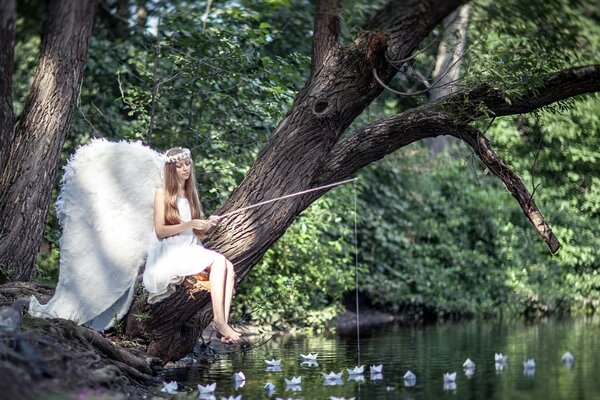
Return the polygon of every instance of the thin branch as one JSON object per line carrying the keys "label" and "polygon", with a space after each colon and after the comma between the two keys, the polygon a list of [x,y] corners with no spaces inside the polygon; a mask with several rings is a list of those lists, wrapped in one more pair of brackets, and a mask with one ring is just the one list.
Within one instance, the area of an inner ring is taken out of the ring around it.
{"label": "thin branch", "polygon": [[320,69],[324,61],[331,51],[337,47],[339,41],[340,29],[340,24],[339,11],[340,7],[339,0],[319,0],[317,3],[314,24],[314,30],[312,50],[312,60],[311,73],[313,74]]}
{"label": "thin branch", "polygon": [[552,231],[551,227],[547,224],[543,216],[522,180],[509,168],[493,149],[487,138],[476,129],[467,125],[455,127],[453,130],[453,135],[465,141],[476,153],[487,168],[500,178],[506,187],[517,201],[527,217],[544,240],[553,254],[557,252],[560,247],[560,243]]}

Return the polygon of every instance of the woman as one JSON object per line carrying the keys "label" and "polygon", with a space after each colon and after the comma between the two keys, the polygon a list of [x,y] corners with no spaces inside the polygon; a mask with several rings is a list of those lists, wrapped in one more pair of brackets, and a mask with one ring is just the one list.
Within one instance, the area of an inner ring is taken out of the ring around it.
{"label": "woman", "polygon": [[214,215],[205,220],[195,183],[194,170],[189,150],[184,148],[174,148],[167,151],[165,158],[163,186],[156,189],[154,203],[154,234],[151,241],[143,279],[144,285],[149,294],[148,302],[153,303],[163,300],[175,292],[176,285],[182,283],[186,276],[196,275],[202,272],[208,272],[211,286],[211,298],[214,318],[213,327],[223,343],[232,343],[240,339],[240,334],[231,328],[228,323],[234,284],[234,271],[232,263],[219,253],[203,247],[200,239],[211,229],[219,223],[220,218]]}

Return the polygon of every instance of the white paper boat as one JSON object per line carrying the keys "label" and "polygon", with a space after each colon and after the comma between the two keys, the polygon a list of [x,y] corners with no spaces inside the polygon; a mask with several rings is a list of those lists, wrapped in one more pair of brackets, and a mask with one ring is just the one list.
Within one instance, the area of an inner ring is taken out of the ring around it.
{"label": "white paper boat", "polygon": [[568,351],[562,356],[561,361],[566,364],[572,364],[574,361],[574,356]]}
{"label": "white paper boat", "polygon": [[233,380],[236,381],[245,381],[246,378],[243,372],[240,371],[233,374]]}
{"label": "white paper boat", "polygon": [[271,367],[280,366],[281,362],[281,359],[277,360],[274,359],[270,360],[264,360],[267,366]]}
{"label": "white paper boat", "polygon": [[476,366],[474,362],[468,358],[467,359],[463,364],[463,368],[466,369],[475,369]]}
{"label": "white paper boat", "polygon": [[290,386],[295,385],[300,385],[302,377],[300,376],[296,377],[292,377],[292,379],[288,379],[290,380],[284,378],[286,385]]}
{"label": "white paper boat", "polygon": [[214,383],[205,385],[205,386],[198,384],[197,386],[200,394],[205,394],[212,393],[215,391],[216,387],[216,382]]}
{"label": "white paper boat", "polygon": [[528,359],[527,361],[523,362],[523,368],[526,369],[535,369],[536,367],[536,365],[534,359]]}
{"label": "white paper boat", "polygon": [[161,389],[161,393],[162,392],[170,394],[175,394],[177,391],[178,385],[176,381],[172,381],[170,382],[163,382],[163,388]]}
{"label": "white paper boat", "polygon": [[274,391],[275,389],[275,385],[270,382],[267,382],[264,386],[264,390],[269,391]]}
{"label": "white paper boat", "polygon": [[221,400],[242,400],[242,396],[240,395],[236,396],[230,396],[226,398],[224,397],[221,398]]}
{"label": "white paper boat", "polygon": [[506,363],[507,361],[507,355],[503,355],[502,353],[495,353],[494,358],[495,362],[498,363]]}
{"label": "white paper boat", "polygon": [[371,365],[370,368],[370,372],[371,374],[382,373],[383,365],[381,364],[379,365]]}
{"label": "white paper boat", "polygon": [[406,380],[416,380],[416,375],[409,370],[404,374],[403,379]]}
{"label": "white paper boat", "polygon": [[338,373],[330,372],[329,374],[323,373],[322,374],[323,378],[326,380],[338,380],[342,378],[343,371]]}
{"label": "white paper boat", "polygon": [[445,383],[449,383],[457,381],[456,380],[456,372],[452,372],[454,373],[444,373],[443,376],[443,380]]}
{"label": "white paper boat", "polygon": [[359,375],[364,373],[364,365],[362,366],[357,366],[352,369],[347,369],[349,375]]}
{"label": "white paper boat", "polygon": [[318,353],[308,353],[307,355],[301,354],[299,355],[302,357],[303,361],[316,361],[317,357],[318,357]]}

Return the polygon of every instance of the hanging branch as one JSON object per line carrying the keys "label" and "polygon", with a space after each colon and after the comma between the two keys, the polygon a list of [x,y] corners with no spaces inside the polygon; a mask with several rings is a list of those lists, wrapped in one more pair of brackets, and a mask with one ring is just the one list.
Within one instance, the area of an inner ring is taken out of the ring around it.
{"label": "hanging branch", "polygon": [[525,214],[540,234],[554,255],[557,252],[561,245],[544,218],[522,180],[509,168],[493,149],[487,138],[477,130],[469,126],[458,126],[455,130],[453,135],[465,141],[476,153],[487,168],[502,180],[504,184],[518,202]]}

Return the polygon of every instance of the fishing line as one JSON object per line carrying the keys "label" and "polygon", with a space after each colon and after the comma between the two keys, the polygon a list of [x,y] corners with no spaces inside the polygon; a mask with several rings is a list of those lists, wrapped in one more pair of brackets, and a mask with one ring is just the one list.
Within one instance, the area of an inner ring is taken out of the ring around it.
{"label": "fishing line", "polygon": [[355,181],[359,178],[353,178],[342,181],[336,182],[318,187],[293,193],[275,198],[257,203],[249,206],[237,209],[221,215],[220,218],[227,217],[250,209],[264,205],[277,201],[288,198],[328,188],[340,185],[351,182]]}
{"label": "fishing line", "polygon": [[357,232],[357,193],[356,182],[353,183],[354,191],[354,243],[355,265],[355,287],[356,309],[356,324],[357,344],[358,366],[360,366],[361,355],[360,352],[360,335],[359,302],[359,284],[358,261],[358,255]]}

